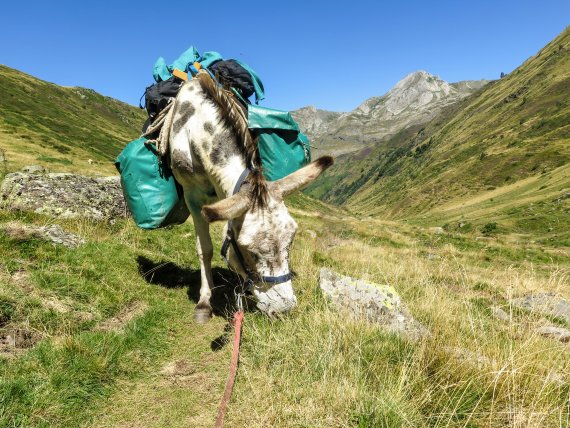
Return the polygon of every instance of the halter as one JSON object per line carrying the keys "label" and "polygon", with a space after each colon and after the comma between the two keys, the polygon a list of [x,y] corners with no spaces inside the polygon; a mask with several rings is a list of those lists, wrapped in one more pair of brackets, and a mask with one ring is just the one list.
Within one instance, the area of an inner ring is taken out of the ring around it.
{"label": "halter", "polygon": [[[243,270],[247,276],[245,280],[244,289],[246,291],[250,291],[256,281],[274,285],[286,282],[292,279],[293,276],[291,272],[285,274],[280,276],[261,276],[256,272],[251,271],[247,266],[244,258],[237,244],[237,235],[234,237],[233,219],[228,220],[226,237],[222,245],[221,251],[221,255],[228,265],[230,265],[227,255],[230,244],[231,245]],[[247,167],[241,174],[234,188],[232,195],[234,195],[239,191],[245,180],[251,171]]]}

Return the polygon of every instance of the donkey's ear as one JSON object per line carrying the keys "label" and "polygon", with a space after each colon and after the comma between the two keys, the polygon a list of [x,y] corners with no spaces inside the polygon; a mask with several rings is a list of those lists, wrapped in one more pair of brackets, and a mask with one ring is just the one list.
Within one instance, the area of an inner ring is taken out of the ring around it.
{"label": "donkey's ear", "polygon": [[323,156],[308,165],[289,175],[272,183],[272,188],[284,197],[285,197],[299,190],[314,180],[326,169],[332,165],[334,161],[331,156]]}
{"label": "donkey's ear", "polygon": [[251,206],[252,202],[250,197],[240,192],[236,194],[213,204],[202,207],[201,213],[208,223],[215,222],[213,221],[227,220],[238,217],[246,212]]}

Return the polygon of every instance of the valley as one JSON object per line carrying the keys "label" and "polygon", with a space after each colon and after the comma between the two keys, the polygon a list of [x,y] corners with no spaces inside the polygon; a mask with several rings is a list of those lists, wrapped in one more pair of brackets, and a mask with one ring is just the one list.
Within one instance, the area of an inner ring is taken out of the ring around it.
{"label": "valley", "polygon": [[[448,83],[425,72],[411,73],[384,96],[371,98],[351,113],[335,113],[308,107],[292,113],[320,152],[335,153],[337,163],[303,193],[287,197],[286,204],[299,227],[290,255],[298,306],[289,316],[270,320],[250,304],[245,319],[238,376],[226,419],[226,426],[405,427],[566,427],[570,425],[570,344],[562,332],[570,330],[570,52],[570,28],[519,67],[501,80]],[[223,223],[214,223],[214,317],[207,325],[196,324],[191,317],[199,295],[200,275],[193,223],[149,231],[139,229],[130,218],[89,219],[60,217],[6,207],[0,208],[0,427],[179,427],[212,425],[224,387],[231,353],[231,322],[237,278],[219,257]],[[51,172],[101,176],[117,175],[112,161],[127,142],[138,137],[146,112],[88,89],[60,87],[0,65],[0,180],[28,165],[39,165]],[[335,309],[319,289],[319,270],[323,269],[393,287],[427,333],[416,341]],[[75,235],[71,248],[29,231],[33,228],[54,228]],[[549,301],[550,308],[532,306],[534,301]]]}

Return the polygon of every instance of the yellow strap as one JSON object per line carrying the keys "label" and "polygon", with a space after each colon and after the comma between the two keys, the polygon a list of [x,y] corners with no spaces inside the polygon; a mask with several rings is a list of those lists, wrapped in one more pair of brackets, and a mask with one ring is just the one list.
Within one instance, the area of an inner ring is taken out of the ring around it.
{"label": "yellow strap", "polygon": [[178,69],[174,69],[172,73],[175,76],[182,80],[187,81],[188,79],[188,74],[185,72]]}

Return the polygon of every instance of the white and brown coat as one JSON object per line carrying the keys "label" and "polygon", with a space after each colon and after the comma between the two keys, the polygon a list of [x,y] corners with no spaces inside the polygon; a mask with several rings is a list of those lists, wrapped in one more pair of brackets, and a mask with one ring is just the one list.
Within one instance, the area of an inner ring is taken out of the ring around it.
{"label": "white and brown coat", "polygon": [[[213,221],[233,219],[237,242],[248,269],[262,276],[278,276],[289,272],[289,250],[298,226],[289,214],[283,201],[284,197],[298,190],[313,180],[325,169],[332,164],[332,157],[323,157],[292,174],[276,182],[265,182],[260,170],[254,170],[248,177],[238,193],[231,195],[241,173],[255,161],[255,151],[242,142],[218,106],[204,89],[197,78],[186,83],[180,91],[174,104],[169,146],[169,157],[175,177],[183,187],[185,200],[193,217],[197,238],[197,252],[200,260],[201,272],[200,298],[194,316],[197,321],[205,323],[211,316],[210,296],[213,284],[211,266],[213,248],[209,231],[209,223]],[[270,314],[289,311],[296,303],[291,281],[271,287],[263,283],[255,283],[253,290],[259,309]],[[246,275],[231,246],[228,255],[230,265],[242,276]]]}

